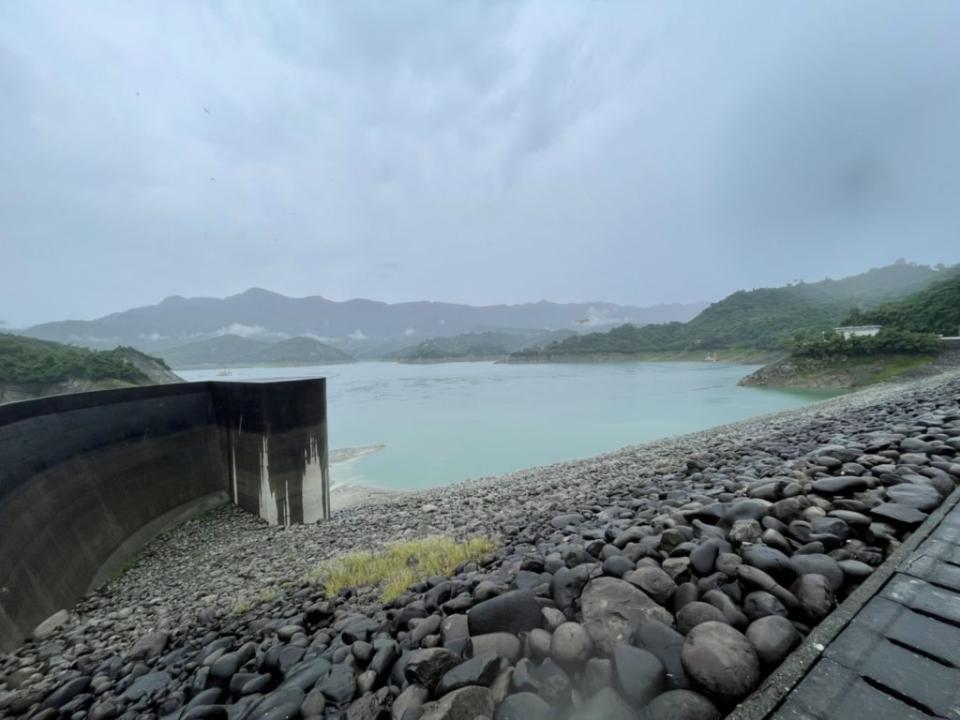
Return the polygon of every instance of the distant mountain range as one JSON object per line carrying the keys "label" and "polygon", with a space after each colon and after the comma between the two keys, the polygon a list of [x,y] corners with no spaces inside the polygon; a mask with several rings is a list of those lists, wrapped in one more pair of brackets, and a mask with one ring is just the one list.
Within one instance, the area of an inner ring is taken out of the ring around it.
{"label": "distant mountain range", "polygon": [[[690,321],[640,327],[626,324],[605,332],[582,334],[559,341],[545,347],[520,350],[511,355],[511,360],[520,362],[553,361],[604,358],[655,352],[695,352],[746,348],[767,351],[785,351],[797,333],[817,334],[848,321],[849,317],[882,322],[890,316],[912,314],[919,318],[934,299],[944,305],[951,305],[947,290],[954,292],[960,267],[929,267],[903,261],[846,278],[737,292],[710,306]],[[948,330],[958,320],[955,309],[952,315],[942,313],[936,317],[950,318],[942,323]],[[896,301],[907,297],[918,299],[903,304]],[[909,323],[901,321],[906,329],[913,329]]]}
{"label": "distant mountain range", "polygon": [[232,367],[258,365],[311,365],[338,364],[356,362],[353,357],[336,348],[307,337],[296,337],[274,343],[228,334],[193,342],[177,347],[159,350],[157,354],[170,366],[176,369],[210,367]]}
{"label": "distant mountain range", "polygon": [[358,357],[380,357],[434,337],[447,337],[465,333],[510,329],[566,330],[581,331],[629,323],[637,325],[689,320],[706,307],[706,303],[660,305],[644,308],[600,302],[561,304],[544,301],[517,305],[474,306],[439,302],[386,303],[362,299],[337,302],[319,296],[292,298],[257,288],[224,299],[169,297],[155,305],[131,309],[90,321],[68,320],[37,325],[22,332],[29,336],[95,348],[109,348],[127,344],[152,352],[229,334],[249,339],[277,342],[298,337],[309,337]]}

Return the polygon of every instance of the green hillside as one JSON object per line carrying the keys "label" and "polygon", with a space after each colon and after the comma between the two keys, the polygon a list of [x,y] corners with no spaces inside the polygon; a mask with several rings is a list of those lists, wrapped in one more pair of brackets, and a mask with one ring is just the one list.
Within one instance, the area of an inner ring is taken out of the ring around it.
{"label": "green hillside", "polygon": [[270,343],[234,335],[228,334],[197,341],[157,352],[173,367],[184,367],[209,365],[216,366],[230,365],[241,361],[269,347]]}
{"label": "green hillside", "polygon": [[154,365],[161,374],[169,369],[163,362],[145,355],[131,348],[119,348],[107,351],[96,351],[10,334],[0,334],[0,383],[37,383],[44,384],[82,380],[95,381],[110,380],[133,384],[145,384],[155,381],[145,369]]}
{"label": "green hillside", "polygon": [[594,333],[570,338],[550,345],[542,350],[524,350],[511,355],[512,359],[525,360],[543,356],[551,357],[641,353],[655,351],[720,350],[738,348],[751,348],[763,350],[786,350],[796,333],[828,330],[844,321],[854,309],[866,310],[924,289],[950,271],[902,262],[847,278],[736,292],[707,308],[689,322],[642,326],[625,325],[604,333]]}
{"label": "green hillside", "polygon": [[918,292],[896,301],[882,304],[866,311],[856,311],[847,316],[844,324],[878,324],[904,330],[921,333],[934,333],[939,335],[952,336],[960,335],[960,273],[954,273],[951,277],[941,280]]}
{"label": "green hillside", "polygon": [[355,362],[354,358],[338,349],[311,338],[305,337],[296,337],[267,346],[249,358],[253,362],[265,364],[326,364]]}
{"label": "green hillside", "polygon": [[202,367],[233,367],[255,365],[304,365],[354,362],[354,358],[340,350],[309,337],[296,337],[273,343],[229,334],[192,342],[158,352],[171,366],[179,368]]}
{"label": "green hillside", "polygon": [[572,331],[562,330],[558,331],[540,331],[518,332],[494,331],[461,334],[451,337],[431,338],[414,347],[405,349],[395,356],[402,362],[437,362],[450,360],[498,358],[525,348],[547,344],[561,340],[574,335]]}

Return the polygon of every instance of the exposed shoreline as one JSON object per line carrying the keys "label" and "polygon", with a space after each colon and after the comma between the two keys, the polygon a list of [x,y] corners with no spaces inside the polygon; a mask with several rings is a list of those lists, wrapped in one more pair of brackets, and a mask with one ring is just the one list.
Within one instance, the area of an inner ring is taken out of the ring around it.
{"label": "exposed shoreline", "polygon": [[[34,646],[0,658],[0,679],[21,667],[34,667],[33,678],[17,690],[0,688],[0,712],[14,694],[21,703],[49,692],[78,654],[101,659],[126,651],[149,631],[168,632],[171,645],[191,642],[212,627],[232,628],[249,619],[279,617],[301,605],[295,590],[316,588],[303,580],[328,558],[396,540],[440,533],[459,537],[480,534],[503,538],[510,549],[541,541],[544,532],[563,537],[550,519],[571,511],[589,517],[617,498],[648,497],[664,512],[674,507],[669,498],[716,496],[717,489],[687,478],[700,463],[739,469],[749,479],[765,463],[774,463],[768,447],[811,446],[812,437],[821,445],[854,437],[882,417],[940,396],[953,402],[960,392],[960,371],[903,384],[873,386],[865,390],[680,436],[627,447],[587,459],[552,464],[433,489],[374,497],[362,489],[337,489],[342,493],[355,493],[356,504],[337,511],[328,523],[287,528],[270,527],[231,506],[219,509],[168,532],[146,547],[139,562],[101,591],[85,597],[71,613],[71,618],[43,643],[60,643],[58,651],[38,656]],[[343,605],[343,613],[380,612],[368,592]],[[726,495],[744,493],[744,478],[727,472]]]}

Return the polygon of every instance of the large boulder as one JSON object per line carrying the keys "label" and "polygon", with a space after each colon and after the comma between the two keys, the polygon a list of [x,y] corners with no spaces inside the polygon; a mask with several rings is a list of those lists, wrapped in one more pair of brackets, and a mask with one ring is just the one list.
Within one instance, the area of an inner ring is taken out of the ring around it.
{"label": "large boulder", "polygon": [[681,655],[683,666],[689,676],[709,693],[727,700],[738,700],[745,696],[756,687],[759,681],[759,659],[756,651],[745,636],[729,625],[718,622],[706,622],[693,628],[685,639]]}
{"label": "large boulder", "polygon": [[528,590],[518,590],[502,594],[477,604],[468,612],[468,621],[470,636],[499,632],[507,632],[515,634],[539,627],[541,622],[540,606],[534,594]]}
{"label": "large boulder", "polygon": [[469,686],[445,694],[438,700],[424,705],[421,720],[472,720],[479,717],[492,717],[494,712],[494,704],[491,692],[487,687]]}
{"label": "large boulder", "polygon": [[637,707],[642,707],[659,694],[667,689],[666,676],[664,666],[655,655],[645,650],[627,645],[619,645],[614,650],[613,659],[614,677],[618,690],[622,696]]}
{"label": "large boulder", "polygon": [[494,720],[553,720],[555,714],[550,705],[537,695],[529,692],[522,692],[507,696],[497,709]]}
{"label": "large boulder", "polygon": [[582,624],[571,622],[567,622],[562,624],[555,630],[550,641],[550,656],[560,664],[569,667],[583,665],[593,654],[593,643],[589,634]]}
{"label": "large boulder", "polygon": [[583,623],[600,653],[606,656],[612,655],[615,645],[628,643],[631,636],[644,620],[657,620],[669,626],[673,626],[673,616],[644,593],[629,583],[619,579],[608,577],[599,577],[590,581],[586,586],[581,597],[581,608],[583,616]]}
{"label": "large boulder", "polygon": [[644,720],[720,720],[721,716],[720,712],[710,700],[702,695],[688,690],[679,689],[669,691],[657,696],[645,707],[643,716]]}
{"label": "large boulder", "polygon": [[746,638],[754,647],[761,662],[768,667],[773,667],[779,665],[787,655],[800,641],[800,635],[792,623],[784,617],[777,615],[769,615],[753,621],[746,631]]}

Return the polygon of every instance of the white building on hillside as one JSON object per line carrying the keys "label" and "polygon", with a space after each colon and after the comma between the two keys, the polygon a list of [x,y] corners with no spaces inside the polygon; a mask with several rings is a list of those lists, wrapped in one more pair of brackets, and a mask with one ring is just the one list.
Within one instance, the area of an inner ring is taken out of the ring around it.
{"label": "white building on hillside", "polygon": [[878,334],[881,328],[879,325],[864,325],[860,326],[843,326],[834,328],[836,333],[842,335],[845,340],[853,337],[870,337]]}

